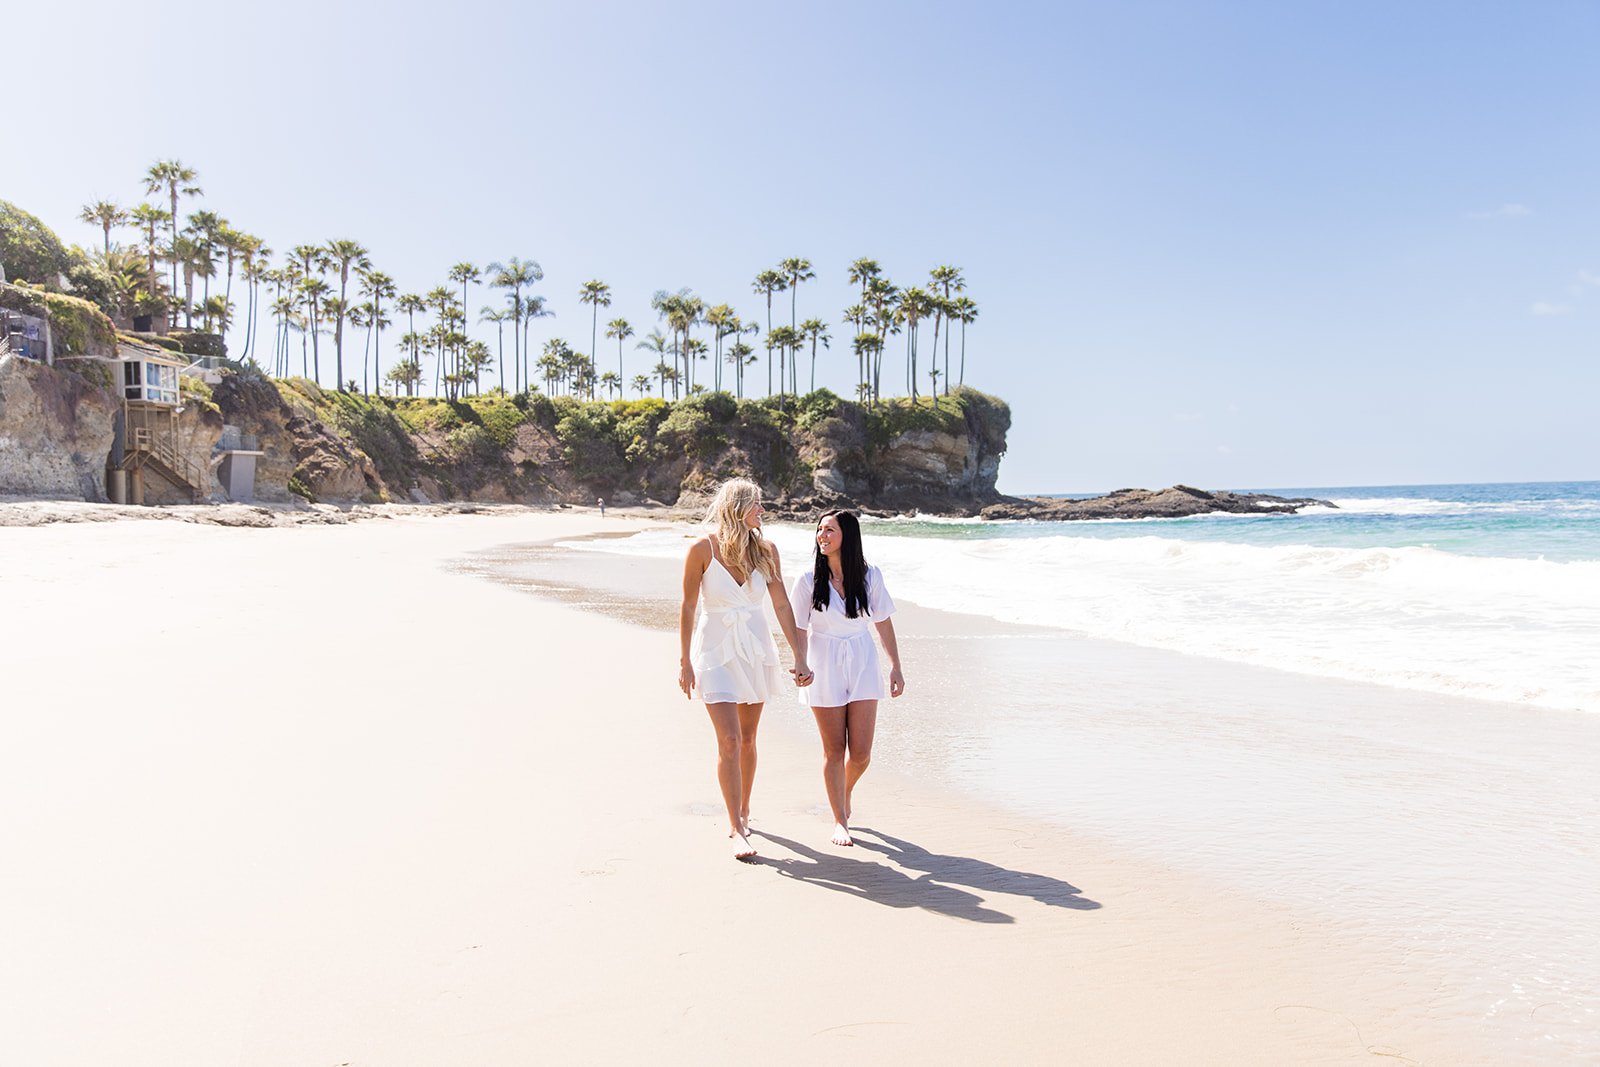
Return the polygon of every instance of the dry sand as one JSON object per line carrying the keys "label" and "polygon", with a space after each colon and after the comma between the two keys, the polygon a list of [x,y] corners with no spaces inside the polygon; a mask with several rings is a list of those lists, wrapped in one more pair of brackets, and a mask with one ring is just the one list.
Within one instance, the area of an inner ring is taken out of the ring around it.
{"label": "dry sand", "polygon": [[456,566],[462,556],[494,545],[640,527],[637,518],[516,513],[236,530],[178,522],[65,523],[0,530],[0,645],[6,670],[1,905],[8,929],[0,962],[0,1062],[24,1064],[517,1064],[547,1062],[807,1062],[844,1053],[883,1062],[1252,1063],[1476,1062],[1450,1020],[1430,1017],[1426,979],[1341,940],[1312,920],[1120,855],[1111,847],[876,770],[862,787],[860,848],[828,846],[814,741],[795,729],[766,730],[755,807],[759,862],[728,859],[706,714],[675,691],[676,637],[488,583]]}

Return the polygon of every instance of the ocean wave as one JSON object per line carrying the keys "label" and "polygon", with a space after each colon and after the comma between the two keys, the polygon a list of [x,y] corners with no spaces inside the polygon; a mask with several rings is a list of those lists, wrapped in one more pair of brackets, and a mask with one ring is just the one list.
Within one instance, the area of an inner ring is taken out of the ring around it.
{"label": "ocean wave", "polygon": [[[1310,674],[1549,707],[1600,712],[1600,561],[1567,562],[1460,555],[1425,547],[1351,548],[1180,540],[1163,536],[994,538],[870,537],[870,558],[883,568],[896,595],[920,604],[1192,654]],[[582,543],[589,550],[678,557],[688,543],[683,532],[656,531],[625,539]],[[810,529],[776,524],[768,531],[792,569],[810,557]]]}

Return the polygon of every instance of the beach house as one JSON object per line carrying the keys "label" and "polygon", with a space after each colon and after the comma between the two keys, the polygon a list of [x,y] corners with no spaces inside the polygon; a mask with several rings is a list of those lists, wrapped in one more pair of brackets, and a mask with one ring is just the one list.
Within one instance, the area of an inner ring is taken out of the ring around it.
{"label": "beach house", "polygon": [[178,433],[178,416],[182,410],[179,376],[190,364],[183,356],[154,347],[119,341],[113,369],[121,397],[109,463],[107,490],[112,503],[144,504],[147,477],[156,476],[197,502],[206,499],[211,481],[209,466],[188,455]]}

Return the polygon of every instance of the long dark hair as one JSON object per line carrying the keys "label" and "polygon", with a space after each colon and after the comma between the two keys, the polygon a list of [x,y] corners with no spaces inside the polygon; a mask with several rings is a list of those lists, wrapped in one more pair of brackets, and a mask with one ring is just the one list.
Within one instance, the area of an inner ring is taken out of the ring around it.
{"label": "long dark hair", "polygon": [[[851,511],[832,510],[819,517],[817,525],[829,517],[835,518],[841,531],[840,557],[846,616],[853,619],[868,612],[867,571],[858,519]],[[814,610],[822,611],[827,609],[831,594],[830,581],[831,567],[820,547],[816,547],[812,604]]]}

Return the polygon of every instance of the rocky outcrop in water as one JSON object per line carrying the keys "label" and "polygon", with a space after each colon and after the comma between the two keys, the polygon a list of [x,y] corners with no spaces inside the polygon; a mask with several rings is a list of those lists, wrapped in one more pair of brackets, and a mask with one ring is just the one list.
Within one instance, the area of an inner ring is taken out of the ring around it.
{"label": "rocky outcrop in water", "polygon": [[1120,489],[1104,496],[1086,499],[1014,498],[984,507],[979,514],[986,519],[1025,519],[1055,521],[1110,519],[1177,518],[1210,513],[1255,514],[1292,513],[1309,506],[1336,507],[1331,502],[1312,498],[1284,498],[1271,495],[1222,491],[1211,492],[1183,485],[1178,485],[1161,490]]}

